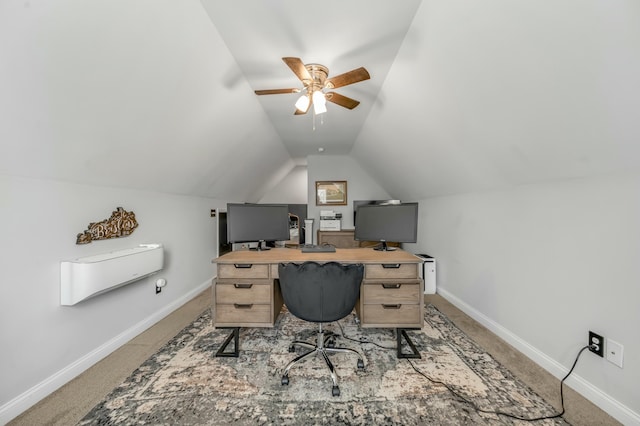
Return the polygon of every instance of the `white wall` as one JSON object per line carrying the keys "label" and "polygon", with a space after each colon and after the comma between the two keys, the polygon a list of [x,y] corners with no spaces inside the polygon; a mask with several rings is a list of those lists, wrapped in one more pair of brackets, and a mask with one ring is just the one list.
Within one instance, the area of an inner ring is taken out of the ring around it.
{"label": "white wall", "polygon": [[484,323],[557,376],[564,375],[570,367],[579,349],[587,344],[588,331],[593,330],[624,345],[624,366],[623,370],[591,353],[583,353],[573,376],[566,382],[626,424],[640,424],[640,340],[638,331],[640,290],[640,176],[627,176],[567,181],[523,186],[511,190],[431,198],[421,201],[418,250],[436,257],[438,272],[438,292]]}
{"label": "white wall", "polygon": [[298,204],[307,204],[307,166],[296,166],[279,182],[270,189],[259,201],[259,203],[275,203]]}
{"label": "white wall", "polygon": [[[307,157],[308,167],[308,218],[314,218],[314,230],[319,229],[320,210],[333,210],[342,214],[342,229],[353,229],[353,200],[386,199],[393,198],[383,187],[352,158],[348,156],[315,155]],[[316,206],[315,181],[347,181],[347,206]],[[314,231],[314,240],[316,235]]]}
{"label": "white wall", "polygon": [[[167,314],[207,287],[216,272],[211,260],[216,257],[216,222],[210,215],[210,208],[221,208],[225,204],[215,200],[116,188],[89,186],[0,175],[0,233],[2,237],[0,263],[3,295],[0,299],[0,339],[3,343],[0,355],[0,424],[13,417]],[[162,243],[165,248],[165,268],[156,275],[69,307],[60,305],[60,261],[136,246],[142,243]],[[139,227],[128,237],[93,242],[86,245],[75,245],[76,235],[84,231],[89,223],[107,219],[118,206],[136,214]],[[160,294],[155,294],[155,280],[162,276],[169,282]]]}

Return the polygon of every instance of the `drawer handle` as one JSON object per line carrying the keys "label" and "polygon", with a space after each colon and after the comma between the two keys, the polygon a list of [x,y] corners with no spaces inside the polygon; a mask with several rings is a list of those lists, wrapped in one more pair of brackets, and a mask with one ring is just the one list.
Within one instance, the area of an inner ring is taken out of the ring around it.
{"label": "drawer handle", "polygon": [[237,269],[248,269],[252,268],[253,265],[251,264],[234,264],[234,267]]}
{"label": "drawer handle", "polygon": [[234,283],[234,287],[237,289],[248,289],[252,288],[253,284],[249,283]]}
{"label": "drawer handle", "polygon": [[237,309],[251,309],[253,305],[254,304],[242,304],[234,303],[234,307]]}
{"label": "drawer handle", "polygon": [[383,309],[400,309],[402,305],[400,304],[382,304]]}
{"label": "drawer handle", "polygon": [[385,289],[399,289],[401,286],[401,284],[394,284],[384,283],[380,285]]}
{"label": "drawer handle", "polygon": [[399,269],[401,265],[398,263],[394,264],[382,264],[382,267],[385,269]]}

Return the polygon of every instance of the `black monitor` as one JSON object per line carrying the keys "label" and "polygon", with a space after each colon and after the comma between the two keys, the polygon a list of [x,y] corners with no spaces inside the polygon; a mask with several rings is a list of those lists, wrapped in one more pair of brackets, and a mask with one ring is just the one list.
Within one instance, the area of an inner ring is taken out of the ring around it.
{"label": "black monitor", "polygon": [[385,200],[353,200],[353,219],[354,227],[356,222],[357,210],[360,206],[365,205],[379,205],[396,204],[400,204],[401,202],[400,200],[392,199]]}
{"label": "black monitor", "polygon": [[249,204],[229,203],[227,206],[227,238],[230,243],[258,242],[258,250],[265,249],[263,242],[284,241],[290,239],[289,228],[288,204]]}
{"label": "black monitor", "polygon": [[388,246],[386,242],[413,243],[417,242],[418,210],[418,203],[403,203],[401,204],[377,205],[362,205],[358,207],[355,226],[355,240],[362,241],[379,241],[381,244],[374,249],[378,250],[395,250]]}

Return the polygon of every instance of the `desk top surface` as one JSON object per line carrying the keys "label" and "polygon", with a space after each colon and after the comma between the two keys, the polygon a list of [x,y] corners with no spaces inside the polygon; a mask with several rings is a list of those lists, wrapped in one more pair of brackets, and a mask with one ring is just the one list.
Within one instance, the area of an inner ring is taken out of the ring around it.
{"label": "desk top surface", "polygon": [[256,251],[246,250],[234,251],[217,258],[212,261],[214,263],[235,263],[270,264],[282,262],[293,262],[316,261],[325,262],[334,261],[345,263],[364,263],[383,264],[406,263],[420,263],[423,261],[416,256],[400,249],[392,251],[378,251],[371,248],[337,248],[335,252],[320,252],[302,253],[300,249],[290,248],[273,248],[266,251]]}

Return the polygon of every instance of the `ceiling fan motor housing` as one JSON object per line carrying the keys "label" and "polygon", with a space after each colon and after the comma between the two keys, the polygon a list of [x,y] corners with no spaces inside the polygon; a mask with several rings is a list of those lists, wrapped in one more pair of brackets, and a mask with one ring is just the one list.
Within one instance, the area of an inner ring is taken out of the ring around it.
{"label": "ceiling fan motor housing", "polygon": [[310,83],[303,82],[308,89],[312,89],[309,91],[317,91],[322,90],[325,86],[325,82],[328,76],[329,72],[328,68],[324,65],[311,63],[312,64],[305,64],[305,67],[308,71],[312,79]]}

